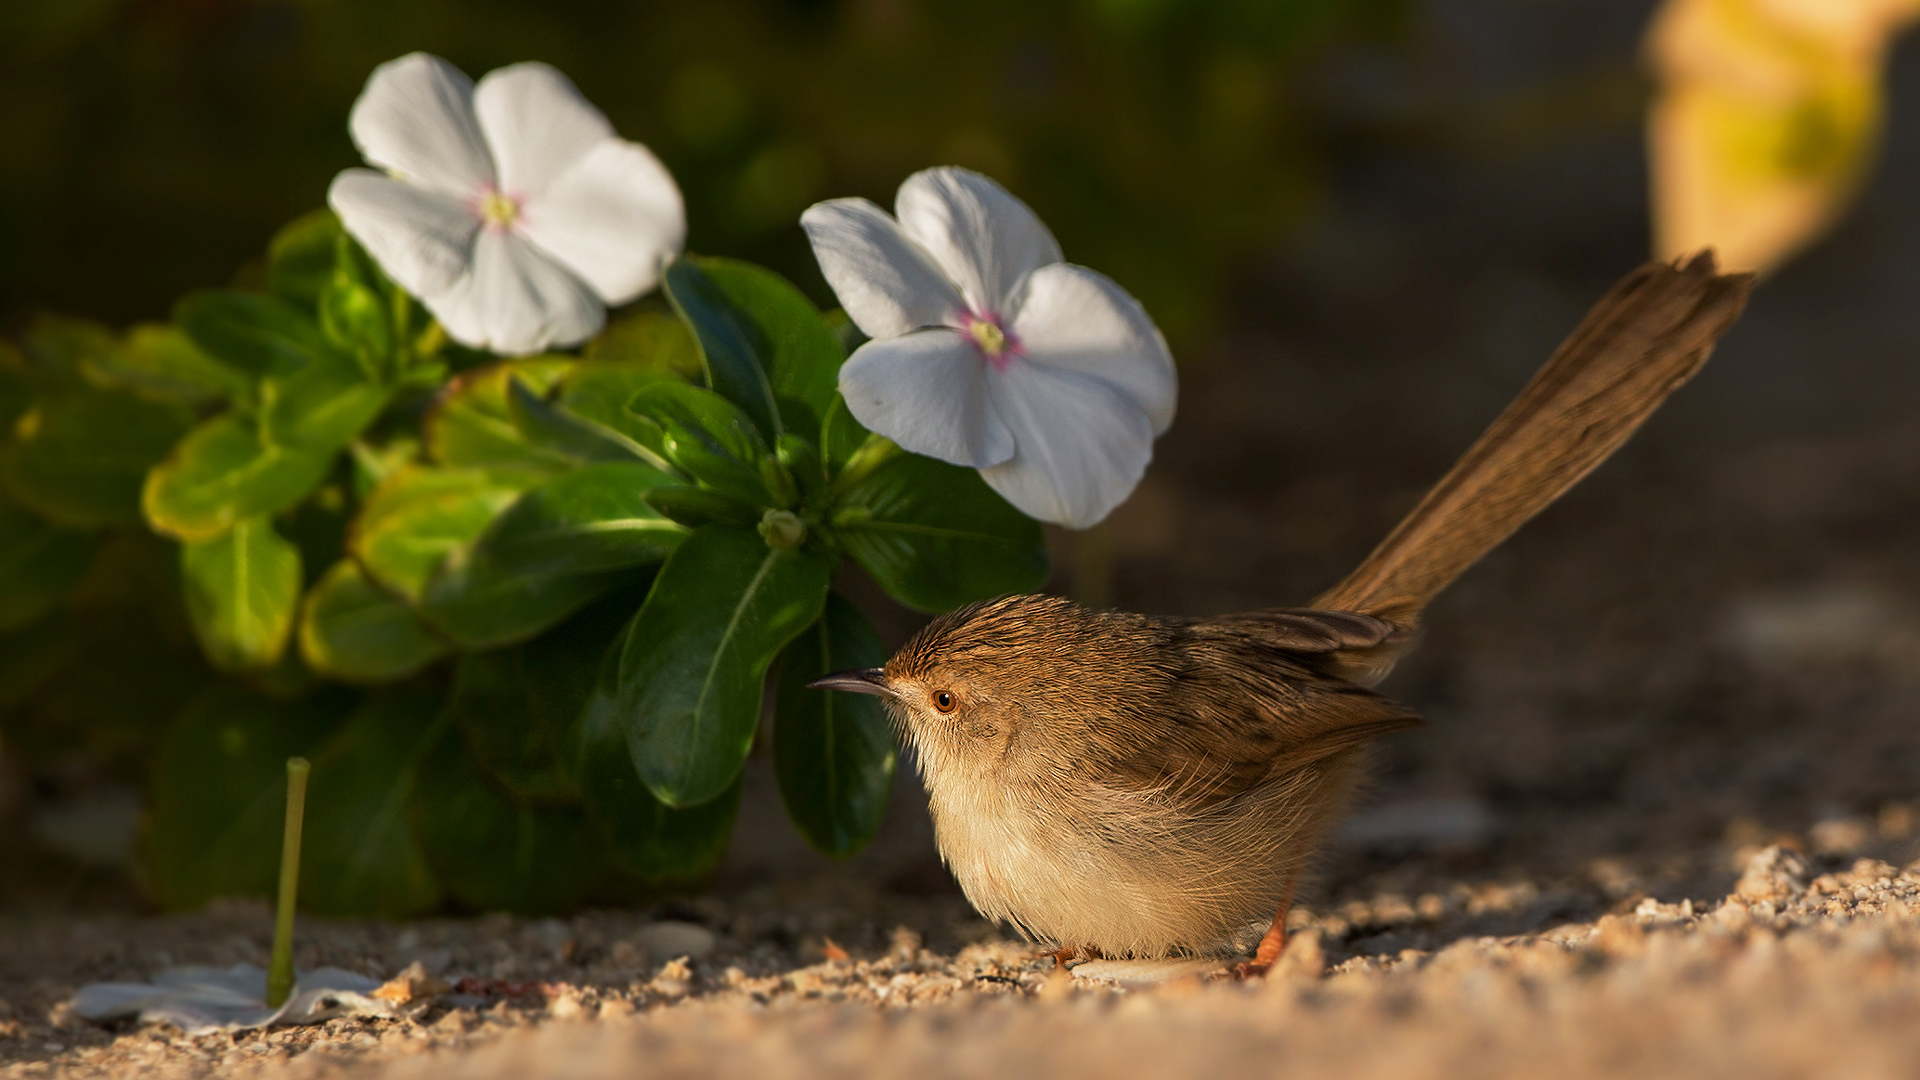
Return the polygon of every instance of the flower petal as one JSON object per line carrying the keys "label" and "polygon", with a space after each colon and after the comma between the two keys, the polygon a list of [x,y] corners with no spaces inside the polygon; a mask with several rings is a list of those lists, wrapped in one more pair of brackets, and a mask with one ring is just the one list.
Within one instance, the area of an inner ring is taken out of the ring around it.
{"label": "flower petal", "polygon": [[913,174],[901,185],[896,198],[896,215],[905,234],[924,248],[957,284],[973,310],[1010,319],[1015,315],[1014,292],[1022,278],[1040,266],[1058,262],[1063,258],[1056,239],[1030,208],[992,180],[976,172],[956,167],[940,167]]}
{"label": "flower petal", "polygon": [[1019,314],[1011,326],[1027,360],[1038,365],[1085,374],[1117,386],[1150,418],[1154,436],[1163,433],[1172,421],[1177,400],[1177,378],[1172,358],[1163,338],[1140,303],[1104,275],[1077,265],[1061,263],[1038,268],[1021,285],[1017,301]]}
{"label": "flower petal", "polygon": [[592,148],[615,134],[610,123],[561,72],[542,62],[524,62],[497,69],[482,78],[473,92],[473,108],[492,155],[500,191],[519,199],[530,199],[545,191],[550,183],[579,162]]}
{"label": "flower petal", "polygon": [[870,338],[878,340],[897,337],[923,327],[957,325],[966,305],[960,291],[927,253],[904,234],[895,220],[866,199],[844,198],[814,204],[800,218],[823,273],[851,320]]}
{"label": "flower petal", "polygon": [[680,252],[687,228],[681,194],[668,171],[646,147],[616,138],[606,138],[549,185],[543,194],[524,203],[518,232],[582,278],[608,303],[621,304],[654,287],[666,262]]}
{"label": "flower petal", "polygon": [[338,175],[328,190],[328,204],[338,213],[346,230],[360,242],[393,280],[418,297],[437,295],[454,287],[471,267],[475,238],[481,223],[462,201],[450,195],[396,180],[369,169],[349,169]]}
{"label": "flower petal", "polygon": [[491,229],[479,233],[471,272],[451,290],[436,297],[421,297],[451,337],[465,345],[511,355],[535,353],[550,347],[567,347],[591,337],[604,325],[605,307],[589,286],[519,236]]}
{"label": "flower petal", "polygon": [[1116,385],[1073,371],[1020,362],[988,378],[988,398],[1012,432],[1018,449],[1012,460],[980,471],[984,480],[1010,502],[1029,516],[1074,528],[1086,528],[1098,523],[1133,491],[1151,458],[1153,436],[1149,418]]}
{"label": "flower petal", "polygon": [[494,182],[493,164],[472,107],[473,84],[466,75],[439,57],[416,52],[377,66],[349,115],[349,131],[368,163],[398,173],[402,179],[464,198],[475,194]]}
{"label": "flower petal", "polygon": [[866,428],[889,438],[907,450],[963,466],[979,468],[1007,461],[1015,452],[1015,440],[987,397],[984,362],[975,347],[957,330],[941,327],[863,344],[845,361],[840,371],[840,388],[852,413]]}

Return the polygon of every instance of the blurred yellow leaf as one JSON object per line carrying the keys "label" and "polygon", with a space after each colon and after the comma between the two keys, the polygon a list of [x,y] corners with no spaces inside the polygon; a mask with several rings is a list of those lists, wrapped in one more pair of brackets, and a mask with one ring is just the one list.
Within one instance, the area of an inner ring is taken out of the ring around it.
{"label": "blurred yellow leaf", "polygon": [[1724,268],[1765,271],[1814,239],[1833,223],[1853,196],[1872,158],[1881,125],[1883,67],[1888,45],[1895,32],[1920,10],[1920,0],[1668,0],[1651,26],[1648,46],[1659,87],[1648,117],[1655,255],[1667,259],[1708,246],[1717,248]]}

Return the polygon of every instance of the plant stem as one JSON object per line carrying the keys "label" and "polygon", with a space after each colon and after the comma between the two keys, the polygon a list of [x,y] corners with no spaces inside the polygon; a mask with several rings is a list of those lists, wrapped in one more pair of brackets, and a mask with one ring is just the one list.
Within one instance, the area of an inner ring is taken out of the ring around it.
{"label": "plant stem", "polygon": [[284,1004],[290,995],[295,981],[292,952],[292,942],[297,895],[306,788],[311,764],[303,757],[292,757],[287,760],[288,794],[275,926],[267,982],[266,1004],[274,1009]]}

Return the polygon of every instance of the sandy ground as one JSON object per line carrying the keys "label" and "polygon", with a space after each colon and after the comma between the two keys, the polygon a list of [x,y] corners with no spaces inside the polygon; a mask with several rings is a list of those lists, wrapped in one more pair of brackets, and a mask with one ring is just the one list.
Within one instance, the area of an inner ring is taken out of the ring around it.
{"label": "sandy ground", "polygon": [[1389,893],[1296,911],[1290,953],[1264,982],[1203,974],[1143,987],[1061,972],[979,921],[956,899],[885,896],[846,880],[816,879],[633,913],[534,921],[498,917],[405,924],[308,921],[301,932],[303,965],[336,964],[382,978],[407,971],[391,1017],[338,1019],[306,1027],[190,1037],[170,1028],[86,1024],[60,1004],[79,980],[134,977],[170,963],[262,962],[270,922],[264,907],[235,904],[191,916],[13,920],[0,930],[0,1077],[830,1076],[1265,1075],[1281,1071],[1398,1076],[1535,1075],[1548,1066],[1561,1076],[1912,1076],[1920,1057],[1920,859],[1905,867],[1840,849],[1913,853],[1912,821],[1899,806],[1878,822],[1832,822],[1815,837],[1735,853],[1742,871],[1719,873],[1725,892],[1664,902],[1617,863],[1580,879],[1464,882],[1415,895]]}

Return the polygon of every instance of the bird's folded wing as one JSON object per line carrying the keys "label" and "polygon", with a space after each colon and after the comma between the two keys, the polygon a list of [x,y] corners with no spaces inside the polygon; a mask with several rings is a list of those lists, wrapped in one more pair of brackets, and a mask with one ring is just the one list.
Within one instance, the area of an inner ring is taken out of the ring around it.
{"label": "bird's folded wing", "polygon": [[1392,624],[1352,612],[1265,611],[1187,623],[1180,644],[1185,661],[1150,730],[1131,741],[1131,751],[1110,765],[1112,781],[1138,789],[1167,788],[1203,805],[1229,799],[1271,778],[1293,771],[1386,734],[1418,725],[1420,719],[1410,709],[1327,673],[1326,659],[1344,652],[1375,647],[1404,632]]}

